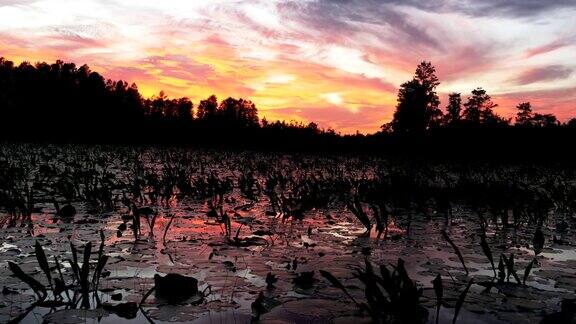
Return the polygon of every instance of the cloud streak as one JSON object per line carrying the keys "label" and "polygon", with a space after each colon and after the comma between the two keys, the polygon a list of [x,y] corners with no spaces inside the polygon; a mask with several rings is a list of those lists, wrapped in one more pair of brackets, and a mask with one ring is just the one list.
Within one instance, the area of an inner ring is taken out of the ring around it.
{"label": "cloud streak", "polygon": [[574,71],[573,69],[565,66],[559,65],[549,65],[551,66],[539,67],[527,70],[523,72],[515,79],[518,84],[525,85],[540,82],[559,80],[563,79],[567,79]]}

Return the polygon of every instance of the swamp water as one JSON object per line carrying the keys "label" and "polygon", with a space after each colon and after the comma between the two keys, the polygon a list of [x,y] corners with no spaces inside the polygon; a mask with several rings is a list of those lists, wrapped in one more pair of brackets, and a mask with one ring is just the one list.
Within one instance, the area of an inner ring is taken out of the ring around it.
{"label": "swamp water", "polygon": [[[255,320],[254,302],[262,291],[266,308],[259,316],[260,323],[327,323],[370,322],[370,318],[356,306],[342,290],[335,287],[318,272],[327,271],[340,280],[354,299],[364,301],[364,284],[354,276],[355,269],[364,267],[366,258],[374,265],[395,265],[400,257],[404,260],[408,275],[423,289],[419,303],[429,311],[427,323],[436,323],[436,298],[432,282],[437,275],[441,274],[444,291],[439,323],[451,323],[457,302],[469,279],[473,280],[458,316],[457,323],[535,323],[548,314],[560,311],[561,300],[574,298],[576,286],[576,254],[573,244],[576,224],[569,209],[560,209],[560,202],[547,210],[544,220],[523,222],[518,226],[505,226],[486,211],[487,220],[478,217],[478,209],[465,202],[452,201],[450,217],[439,211],[436,203],[426,198],[425,208],[414,208],[397,203],[390,207],[385,240],[373,227],[369,234],[347,206],[351,191],[356,192],[360,186],[348,184],[382,177],[396,168],[393,164],[375,159],[306,156],[154,149],[118,149],[95,147],[4,147],[1,157],[3,203],[0,213],[2,219],[0,257],[0,323],[21,317],[22,323],[191,323],[248,323]],[[36,241],[42,246],[56,277],[54,255],[59,259],[65,281],[72,282],[70,241],[81,251],[84,244],[92,242],[92,268],[96,267],[101,230],[104,235],[104,254],[108,256],[96,293],[90,297],[90,307],[54,305],[30,307],[38,299],[28,285],[12,275],[7,262],[13,262],[48,288],[48,282],[37,260],[34,246]],[[142,298],[154,285],[154,274],[176,273],[196,278],[207,295],[203,301],[186,300],[173,304],[151,294],[141,305]],[[513,278],[487,289],[485,282],[495,282],[493,269],[480,244],[481,236],[485,234],[497,267],[500,256],[513,254],[516,271],[521,278],[534,257],[533,236],[540,227],[545,237],[544,247],[537,257],[524,285],[516,284]],[[112,305],[131,302],[141,304],[136,312],[128,316],[97,306],[104,304]],[[29,215],[9,203],[31,191],[34,205]],[[134,234],[134,209],[150,205],[155,215],[142,217],[138,238]],[[71,203],[77,211],[73,216],[58,216],[52,199]],[[273,205],[274,196],[265,193],[271,186],[271,176],[279,183],[272,190],[296,207]],[[438,165],[435,176],[424,175],[436,184],[436,176],[446,174],[445,184],[461,174]],[[457,255],[441,234],[444,229],[462,254],[468,273],[464,269]],[[297,276],[310,271],[315,273],[310,286],[298,284]],[[306,194],[317,200],[327,200],[321,205],[303,208]],[[266,279],[269,272],[278,279],[269,289]],[[369,216],[370,197],[362,200]],[[492,171],[507,180],[507,171]],[[317,194],[324,188],[329,191],[329,198]],[[182,172],[190,187],[179,183]]]}

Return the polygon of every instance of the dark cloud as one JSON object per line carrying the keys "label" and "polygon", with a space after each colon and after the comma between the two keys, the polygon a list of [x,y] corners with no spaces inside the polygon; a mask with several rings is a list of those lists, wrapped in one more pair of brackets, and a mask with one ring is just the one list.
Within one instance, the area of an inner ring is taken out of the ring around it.
{"label": "dark cloud", "polygon": [[528,17],[535,16],[547,13],[549,11],[559,9],[572,9],[576,10],[576,1],[572,0],[460,0],[456,1],[446,0],[430,0],[426,1],[418,0],[321,0],[312,3],[318,3],[323,6],[330,6],[345,7],[349,9],[353,12],[357,10],[366,10],[371,11],[374,9],[373,14],[379,14],[383,13],[377,9],[392,5],[397,6],[414,7],[422,10],[432,12],[458,12],[473,16],[495,16]]}
{"label": "dark cloud", "polygon": [[535,68],[525,71],[518,76],[515,80],[516,84],[524,85],[544,81],[550,81],[568,78],[574,71],[573,69],[565,66],[559,65],[552,65],[548,66]]}
{"label": "dark cloud", "polygon": [[539,15],[547,12],[551,10],[569,8],[576,9],[576,1],[572,0],[461,0],[457,1],[437,0],[428,1],[410,0],[387,0],[386,2],[394,3],[398,5],[412,6],[426,11],[441,12],[460,12],[474,16],[501,16],[524,17]]}
{"label": "dark cloud", "polygon": [[[423,48],[437,50],[443,50],[442,42],[429,33],[426,27],[421,26],[410,16],[400,11],[397,7],[386,1],[368,0],[336,0],[330,1],[325,0],[321,1],[299,3],[295,2],[281,3],[278,8],[288,19],[302,22],[313,31],[331,32],[318,35],[319,41],[333,41],[335,37],[339,40],[344,40],[348,37],[352,37],[353,33],[371,31],[378,37],[388,42],[400,45],[409,45],[415,48]],[[384,27],[390,32],[385,32]]]}
{"label": "dark cloud", "polygon": [[572,0],[482,0],[478,1],[471,1],[465,4],[460,3],[459,8],[457,8],[469,14],[477,16],[483,16],[500,15],[518,17],[527,17],[540,15],[552,10],[561,9],[576,9],[576,1]]}

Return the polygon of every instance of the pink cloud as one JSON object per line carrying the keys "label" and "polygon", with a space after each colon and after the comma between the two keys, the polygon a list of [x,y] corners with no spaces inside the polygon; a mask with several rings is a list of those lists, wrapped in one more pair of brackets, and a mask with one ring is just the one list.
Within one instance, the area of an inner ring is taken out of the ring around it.
{"label": "pink cloud", "polygon": [[525,55],[527,58],[531,58],[535,56],[548,53],[567,46],[571,45],[571,43],[565,39],[558,39],[556,40],[551,42],[540,46],[531,48],[525,51]]}
{"label": "pink cloud", "polygon": [[524,85],[539,82],[551,81],[565,79],[569,77],[574,71],[573,69],[566,66],[558,65],[551,65],[545,66],[532,68],[524,71],[517,76],[514,80],[517,84]]}

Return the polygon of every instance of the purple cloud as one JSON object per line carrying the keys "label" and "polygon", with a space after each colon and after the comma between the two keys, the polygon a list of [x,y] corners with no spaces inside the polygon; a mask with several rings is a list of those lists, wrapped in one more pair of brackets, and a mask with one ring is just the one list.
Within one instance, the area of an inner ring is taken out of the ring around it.
{"label": "purple cloud", "polygon": [[543,81],[550,81],[564,79],[568,78],[574,71],[573,69],[565,66],[559,65],[551,65],[547,66],[535,68],[522,72],[515,80],[516,84],[525,85]]}

